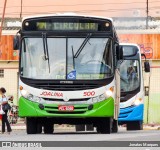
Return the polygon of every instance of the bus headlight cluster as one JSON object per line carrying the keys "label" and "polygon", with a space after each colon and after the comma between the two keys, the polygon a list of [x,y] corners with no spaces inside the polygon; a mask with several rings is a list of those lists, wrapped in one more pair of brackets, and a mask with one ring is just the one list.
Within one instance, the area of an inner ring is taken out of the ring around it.
{"label": "bus headlight cluster", "polygon": [[110,87],[106,92],[107,93],[105,93],[107,98],[111,97],[112,95],[113,97],[114,91],[114,87]]}
{"label": "bus headlight cluster", "polygon": [[89,102],[94,103],[100,102],[103,101],[108,98],[113,96],[113,87],[109,89],[105,92],[105,93],[100,95],[96,97],[91,98]]}
{"label": "bus headlight cluster", "polygon": [[107,90],[106,92],[106,96],[109,97],[111,97],[113,95],[113,91],[111,90]]}
{"label": "bus headlight cluster", "polygon": [[41,98],[33,95],[31,94],[27,91],[23,89],[22,91],[21,89],[21,95],[25,98],[32,101],[37,102],[39,103],[41,100]]}
{"label": "bus headlight cluster", "polygon": [[101,95],[96,97],[91,98],[92,103],[96,103],[104,100],[107,98],[105,93]]}
{"label": "bus headlight cluster", "polygon": [[135,100],[133,104],[137,106],[141,104],[142,104],[142,100],[143,99],[139,98]]}

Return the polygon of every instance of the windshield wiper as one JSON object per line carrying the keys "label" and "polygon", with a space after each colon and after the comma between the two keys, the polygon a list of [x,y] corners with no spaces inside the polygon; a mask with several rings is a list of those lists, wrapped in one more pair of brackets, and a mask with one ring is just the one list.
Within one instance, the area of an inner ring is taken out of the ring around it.
{"label": "windshield wiper", "polygon": [[[86,37],[79,48],[74,56],[74,58],[77,58],[85,46],[86,44],[89,40],[92,34],[93,33],[89,33],[89,35],[88,33]],[[90,43],[89,42],[89,44],[90,44]]]}
{"label": "windshield wiper", "polygon": [[74,53],[73,44],[72,46],[72,52],[73,64],[73,68],[75,71],[75,60]]}
{"label": "windshield wiper", "polygon": [[49,72],[50,74],[50,65],[49,58],[48,45],[46,35],[46,33],[42,33],[43,42],[44,54],[44,59],[47,60],[48,60],[48,64]]}

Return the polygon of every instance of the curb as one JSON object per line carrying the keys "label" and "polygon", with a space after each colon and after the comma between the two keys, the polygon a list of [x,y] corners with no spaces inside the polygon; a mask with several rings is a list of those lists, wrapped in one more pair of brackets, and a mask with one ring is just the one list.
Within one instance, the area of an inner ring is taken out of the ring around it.
{"label": "curb", "polygon": [[143,130],[160,130],[160,126],[150,127],[152,126],[145,126],[147,127],[143,127]]}

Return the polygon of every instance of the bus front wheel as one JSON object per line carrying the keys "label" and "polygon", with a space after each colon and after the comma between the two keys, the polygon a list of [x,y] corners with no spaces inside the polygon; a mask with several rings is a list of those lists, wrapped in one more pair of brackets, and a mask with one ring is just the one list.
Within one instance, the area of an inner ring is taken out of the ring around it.
{"label": "bus front wheel", "polygon": [[37,133],[40,134],[42,133],[42,124],[38,123],[37,126]]}
{"label": "bus front wheel", "polygon": [[112,119],[110,118],[104,118],[100,119],[98,124],[97,127],[97,133],[106,134],[110,134],[112,129]]}
{"label": "bus front wheel", "polygon": [[48,120],[47,120],[44,125],[44,134],[53,134],[54,130],[54,126],[52,122]]}
{"label": "bus front wheel", "polygon": [[75,125],[76,132],[81,131],[85,131],[85,124],[81,124],[79,125]]}
{"label": "bus front wheel", "polygon": [[37,119],[33,117],[27,117],[26,120],[26,128],[27,134],[36,134],[37,132]]}
{"label": "bus front wheel", "polygon": [[127,125],[127,130],[143,130],[143,122],[141,121],[130,121],[132,122],[128,122]]}

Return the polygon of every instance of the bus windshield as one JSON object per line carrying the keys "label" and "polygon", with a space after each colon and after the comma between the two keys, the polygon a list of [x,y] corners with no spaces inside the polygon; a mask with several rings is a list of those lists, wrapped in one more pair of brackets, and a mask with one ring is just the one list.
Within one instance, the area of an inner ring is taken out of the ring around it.
{"label": "bus windshield", "polygon": [[[49,62],[49,65],[45,54],[44,47],[44,43],[43,38],[24,38],[22,42],[21,61],[21,76],[26,78],[37,79],[65,79],[69,80],[84,79],[102,79],[107,78],[112,76],[113,72],[113,64],[112,43],[109,38],[100,38],[102,37],[96,38],[90,37],[84,45],[85,38],[65,38],[67,37],[53,38],[47,37],[46,39]],[[75,55],[79,49],[83,44],[84,46],[75,58]]]}
{"label": "bus windshield", "polygon": [[139,61],[137,60],[124,60],[120,66],[120,70],[121,84],[121,92],[130,92],[136,90],[140,85],[140,76]]}

